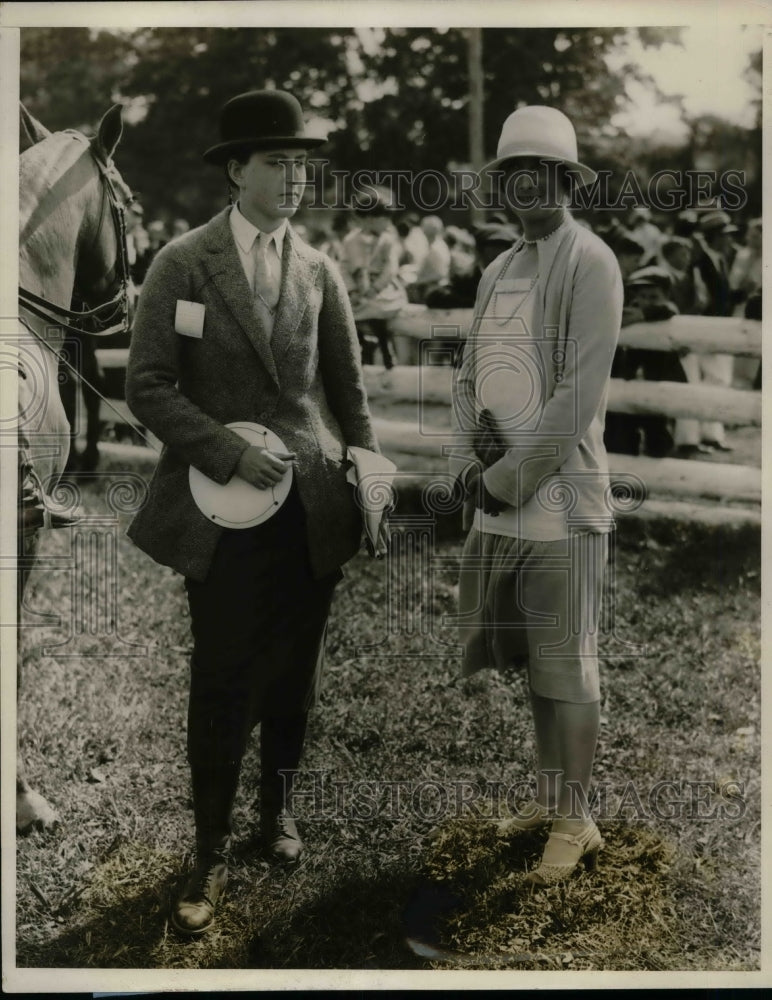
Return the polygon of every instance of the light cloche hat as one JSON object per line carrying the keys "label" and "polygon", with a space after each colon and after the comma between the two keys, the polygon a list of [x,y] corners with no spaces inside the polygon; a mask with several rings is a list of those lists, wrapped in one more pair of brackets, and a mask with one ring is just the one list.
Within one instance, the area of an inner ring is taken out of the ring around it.
{"label": "light cloche hat", "polygon": [[597,178],[596,172],[586,165],[579,162],[576,136],[574,128],[568,117],[556,108],[538,105],[528,105],[515,110],[504,122],[498,144],[496,158],[484,167],[485,171],[498,169],[508,160],[520,157],[532,157],[565,163],[568,168],[577,174],[583,187],[590,184]]}

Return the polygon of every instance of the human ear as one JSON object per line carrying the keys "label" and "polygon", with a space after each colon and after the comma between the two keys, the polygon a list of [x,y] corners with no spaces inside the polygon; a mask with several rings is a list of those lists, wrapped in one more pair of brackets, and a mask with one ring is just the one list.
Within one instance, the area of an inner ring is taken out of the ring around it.
{"label": "human ear", "polygon": [[229,179],[234,186],[241,187],[243,176],[244,164],[236,159],[230,159],[227,164],[226,171]]}

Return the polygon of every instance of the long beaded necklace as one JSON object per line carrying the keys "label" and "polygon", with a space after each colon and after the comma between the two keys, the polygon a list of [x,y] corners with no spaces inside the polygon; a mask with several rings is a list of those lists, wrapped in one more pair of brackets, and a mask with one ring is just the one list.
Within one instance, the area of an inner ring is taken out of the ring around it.
{"label": "long beaded necklace", "polygon": [[[501,317],[495,315],[490,317],[498,327],[503,327],[510,323],[513,317],[519,313],[525,302],[532,293],[538,279],[537,275],[530,277],[530,283],[528,288],[521,297],[517,305],[509,315]],[[516,254],[525,247],[527,241],[525,241],[521,238],[512,248],[499,275],[499,281],[502,276],[507,274]],[[494,310],[497,310],[497,300],[499,294],[494,286],[493,294]]]}
{"label": "long beaded necklace", "polygon": [[[524,236],[520,236],[511,249],[507,257],[503,266],[499,272],[499,276],[506,274],[511,264],[516,253],[529,246],[534,246],[536,243],[545,241],[553,236],[567,224],[568,216],[564,215],[560,223],[552,230],[548,233],[533,240],[527,240]],[[508,320],[499,320],[494,320],[498,326],[503,326]],[[495,284],[490,293],[495,297]],[[531,290],[537,279],[534,279],[532,283]],[[489,298],[484,307],[487,309]]]}

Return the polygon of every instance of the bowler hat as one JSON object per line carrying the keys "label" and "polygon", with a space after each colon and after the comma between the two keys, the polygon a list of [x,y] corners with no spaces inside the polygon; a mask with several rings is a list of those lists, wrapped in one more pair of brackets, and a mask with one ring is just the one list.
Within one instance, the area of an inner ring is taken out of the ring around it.
{"label": "bowler hat", "polygon": [[538,105],[531,105],[516,109],[504,122],[498,144],[496,158],[485,166],[484,170],[498,169],[510,159],[521,157],[534,157],[545,160],[562,162],[572,171],[578,174],[583,186],[589,185],[598,177],[591,168],[579,162],[575,130],[569,118],[556,108]]}
{"label": "bowler hat", "polygon": [[209,148],[203,155],[204,160],[213,164],[224,164],[239,151],[251,151],[274,148],[314,148],[327,140],[306,135],[301,106],[292,94],[279,90],[264,90],[244,93],[232,98],[223,106],[220,117],[221,142]]}

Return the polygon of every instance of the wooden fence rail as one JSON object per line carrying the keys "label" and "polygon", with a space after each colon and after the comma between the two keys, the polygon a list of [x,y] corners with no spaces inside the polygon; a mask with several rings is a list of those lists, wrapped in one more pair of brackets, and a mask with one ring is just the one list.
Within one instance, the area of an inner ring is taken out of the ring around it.
{"label": "wooden fence rail", "polygon": [[[447,479],[447,446],[451,444],[450,415],[452,369],[449,365],[417,363],[442,358],[442,342],[463,339],[471,324],[472,310],[432,310],[416,305],[389,322],[401,362],[389,372],[365,365],[365,381],[381,449],[398,464],[403,484],[413,476],[418,484],[429,478]],[[610,454],[609,463],[612,482],[637,477],[644,485],[648,498],[643,515],[685,517],[713,524],[727,521],[760,524],[761,472],[758,468],[733,464],[639,457]],[[611,379],[608,404],[609,412],[721,421],[730,426],[761,426],[761,392],[697,384]],[[761,358],[761,322],[731,317],[678,316],[663,322],[631,325],[621,330],[620,344],[641,349],[704,353],[724,353],[747,358]],[[129,351],[122,349],[98,349],[97,356],[102,368],[125,370]],[[102,407],[102,419],[115,422],[117,410],[129,424],[134,422],[123,399],[112,399]]]}
{"label": "wooden fence rail", "polygon": [[[611,379],[610,384],[608,410],[614,412],[647,415],[663,415],[674,418],[691,417],[701,420],[717,420],[733,426],[761,425],[761,394],[757,391],[682,383]],[[449,367],[397,366],[389,374],[388,381],[380,377],[374,369],[366,375],[366,383],[369,398],[375,401],[390,401],[397,404],[412,403],[423,406],[449,406],[451,399],[451,371]]]}
{"label": "wooden fence rail", "polygon": [[[718,317],[679,315],[665,321],[633,324],[623,328],[620,335],[620,345],[644,349],[668,351],[688,351],[696,353],[721,353],[760,359],[762,340],[761,322],[737,317]],[[432,310],[416,304],[388,322],[393,335],[414,342],[412,348],[417,354],[419,342],[423,340],[464,338],[470,328],[473,315],[473,309]]]}
{"label": "wooden fence rail", "polygon": [[[684,383],[612,380],[610,384],[608,410],[614,412],[647,415],[663,415],[674,418],[689,417],[701,420],[717,420],[733,426],[761,425],[761,394],[755,391]],[[396,366],[385,382],[373,368],[365,374],[369,399],[381,403],[408,404],[424,407],[449,407],[451,399],[451,371],[450,367]],[[125,369],[128,353],[125,349],[99,349],[96,355],[103,368]],[[129,415],[124,403],[119,409]]]}

